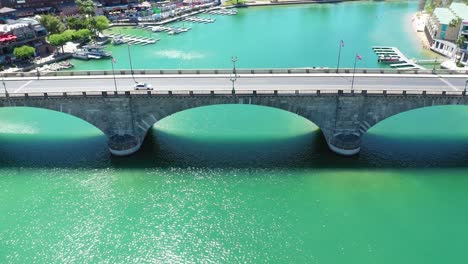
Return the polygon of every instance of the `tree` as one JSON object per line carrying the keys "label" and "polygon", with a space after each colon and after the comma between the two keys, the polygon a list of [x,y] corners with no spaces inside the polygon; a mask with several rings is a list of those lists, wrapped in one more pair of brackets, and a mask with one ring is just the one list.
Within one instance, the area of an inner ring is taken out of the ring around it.
{"label": "tree", "polygon": [[62,49],[62,52],[64,52],[63,47],[67,42],[71,40],[73,35],[65,34],[61,33],[63,34],[54,34],[49,36],[49,42],[52,46],[59,47],[59,45]]}
{"label": "tree", "polygon": [[462,48],[463,45],[465,41],[465,37],[462,35],[460,35],[456,41],[457,46],[460,48]]}
{"label": "tree", "polygon": [[62,34],[67,41],[69,41],[73,40],[74,36],[76,31],[74,30],[69,30],[71,29],[64,31]]}
{"label": "tree", "polygon": [[35,48],[30,46],[24,45],[20,47],[16,47],[13,52],[14,56],[19,59],[22,60],[28,60],[35,56]]}
{"label": "tree", "polygon": [[79,17],[69,17],[68,19],[67,17],[66,24],[68,29],[78,30],[87,28],[88,24],[86,19],[83,19]]}
{"label": "tree", "polygon": [[76,0],[75,2],[79,9],[81,14],[85,16],[86,17],[91,17],[95,15],[95,9],[93,0]]}
{"label": "tree", "polygon": [[449,26],[451,27],[455,27],[460,25],[462,21],[462,19],[458,17],[459,18],[455,18],[450,21]]}
{"label": "tree", "polygon": [[104,16],[98,16],[94,18],[95,22],[95,29],[97,32],[101,32],[109,28],[110,21]]}
{"label": "tree", "polygon": [[88,26],[94,36],[96,36],[103,31],[108,28],[109,28],[110,21],[104,16],[97,16],[95,17],[91,17],[88,22]]}
{"label": "tree", "polygon": [[85,41],[89,40],[89,39],[91,36],[91,31],[88,29],[81,29],[74,32],[73,38],[74,40]]}
{"label": "tree", "polygon": [[51,15],[42,15],[40,21],[44,26],[50,34],[55,34],[63,32],[63,31],[65,28],[64,24],[62,23],[58,17]]}

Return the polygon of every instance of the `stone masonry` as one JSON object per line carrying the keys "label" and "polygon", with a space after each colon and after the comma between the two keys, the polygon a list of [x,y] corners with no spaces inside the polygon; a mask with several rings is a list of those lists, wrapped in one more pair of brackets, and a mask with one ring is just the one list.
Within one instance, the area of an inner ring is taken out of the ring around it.
{"label": "stone masonry", "polygon": [[293,94],[231,94],[184,94],[186,95],[140,93],[136,94],[128,92],[124,94],[75,95],[47,96],[26,96],[4,97],[0,98],[0,107],[7,107],[24,106],[48,109],[65,113],[78,117],[92,124],[103,132],[108,138],[109,149],[114,155],[125,156],[138,151],[150,127],[158,121],[175,113],[197,107],[220,104],[250,104],[278,108],[302,116],[320,127],[331,150],[342,155],[353,155],[359,153],[362,136],[366,131],[379,122],[389,117],[408,110],[437,105],[447,105],[468,104],[468,97],[461,94],[451,95],[443,93],[439,94],[388,94],[384,92],[379,94],[355,93],[339,93],[316,93],[302,94],[297,92]]}

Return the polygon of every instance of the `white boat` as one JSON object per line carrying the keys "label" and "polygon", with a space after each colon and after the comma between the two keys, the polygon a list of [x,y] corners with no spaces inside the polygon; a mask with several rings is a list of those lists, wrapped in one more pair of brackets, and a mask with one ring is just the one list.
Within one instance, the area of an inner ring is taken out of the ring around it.
{"label": "white boat", "polygon": [[114,45],[118,45],[123,44],[125,43],[124,39],[121,37],[115,37],[117,38],[113,38],[112,42]]}
{"label": "white boat", "polygon": [[98,55],[89,54],[87,55],[89,59],[101,59],[102,57]]}
{"label": "white boat", "polygon": [[93,55],[96,57],[110,57],[113,55],[109,52],[107,52],[103,50],[104,48],[103,46],[95,45],[88,45],[83,47],[83,51],[87,53],[89,58],[89,55]]}
{"label": "white boat", "polygon": [[158,26],[155,26],[150,29],[154,32],[160,32],[164,30],[163,28]]}
{"label": "white boat", "polygon": [[89,58],[87,53],[82,50],[79,50],[75,51],[72,55],[72,57],[77,59],[88,60]]}

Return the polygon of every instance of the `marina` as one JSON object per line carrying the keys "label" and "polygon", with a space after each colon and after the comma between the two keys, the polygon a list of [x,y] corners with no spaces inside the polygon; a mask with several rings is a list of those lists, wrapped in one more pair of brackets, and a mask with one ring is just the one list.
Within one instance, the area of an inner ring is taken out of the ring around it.
{"label": "marina", "polygon": [[187,17],[182,20],[184,21],[196,23],[212,23],[216,21],[216,19],[209,18],[193,17]]}
{"label": "marina", "polygon": [[156,39],[138,36],[136,36],[125,34],[111,33],[107,35],[107,36],[113,39],[113,45],[117,45],[125,43],[130,44],[140,45],[145,46],[143,45],[153,44],[157,43],[160,39]]}
{"label": "marina", "polygon": [[210,10],[205,13],[216,15],[226,15],[230,16],[235,15],[239,12],[235,9],[219,9],[215,10]]}
{"label": "marina", "polygon": [[80,49],[76,50],[72,55],[72,57],[77,59],[84,60],[97,59],[108,58],[112,56],[111,52],[104,51],[105,46],[95,45],[87,45],[85,46],[84,46]]}
{"label": "marina", "polygon": [[408,59],[399,49],[395,47],[385,46],[373,46],[372,49],[378,57],[378,62],[380,63],[389,64],[390,68],[395,68],[401,70],[408,70],[425,69],[425,68],[417,64],[412,60]]}
{"label": "marina", "polygon": [[[354,52],[358,53],[364,58],[356,64],[358,68],[390,68],[388,63],[379,63],[371,47],[376,46],[398,47],[407,58],[429,59],[419,46],[417,41],[411,39],[412,35],[404,30],[395,29],[391,35],[382,30],[402,22],[402,18],[391,16],[385,16],[376,20],[369,21],[372,31],[370,35],[362,35],[358,41],[351,41],[359,32],[358,28],[351,23],[340,30],[338,21],[324,15],[324,10],[346,12],[352,5],[357,7],[348,13],[350,21],[357,21],[363,16],[376,16],[376,11],[370,7],[382,6],[383,9],[393,12],[399,12],[405,17],[409,8],[401,3],[388,4],[380,3],[365,4],[359,3],[345,3],[338,5],[324,5],[247,8],[239,8],[236,15],[232,16],[204,13],[188,16],[190,21],[195,17],[217,19],[212,23],[200,23],[177,19],[170,23],[160,24],[142,22],[124,27],[114,27],[104,32],[105,35],[114,34],[121,34],[137,37],[160,39],[155,50],[152,44],[136,44],[132,50],[134,66],[140,69],[196,69],[227,68],[232,67],[229,57],[236,55],[239,59],[239,67],[251,68],[284,67],[298,68],[309,67],[336,67],[338,49],[330,48],[342,38],[346,44],[342,51],[340,67],[353,68]],[[106,47],[120,63],[115,65],[116,69],[130,69],[127,48],[117,42]],[[110,64],[95,60],[72,62],[77,70],[101,70],[110,68]],[[289,16],[303,17],[303,20],[272,20],[271,17]],[[182,27],[192,29],[178,33],[173,29]],[[308,25],[306,30],[299,31],[290,29],[304,27],[304,23]],[[381,50],[391,55],[396,56],[391,50]],[[301,42],[291,41],[300,38],[305,40]],[[400,63],[396,57],[393,63]],[[171,30],[175,33],[168,34]]]}

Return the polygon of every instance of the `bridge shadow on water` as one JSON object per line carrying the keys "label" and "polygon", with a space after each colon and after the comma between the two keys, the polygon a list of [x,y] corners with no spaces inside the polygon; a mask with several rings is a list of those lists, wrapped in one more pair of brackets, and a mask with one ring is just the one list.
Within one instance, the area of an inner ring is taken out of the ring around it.
{"label": "bridge shadow on water", "polygon": [[320,130],[296,137],[275,140],[255,141],[199,141],[159,131],[153,129],[147,136],[140,151],[131,156],[125,157],[115,157],[109,154],[105,136],[100,136],[72,139],[10,140],[0,139],[0,168],[37,168],[128,168],[183,167],[232,168],[267,168],[356,169],[390,168],[394,169],[403,168],[463,168],[468,167],[468,140],[432,139],[415,140],[411,138],[393,138],[375,134],[366,134],[363,139],[361,152],[357,156],[346,157],[340,156],[330,151]]}

